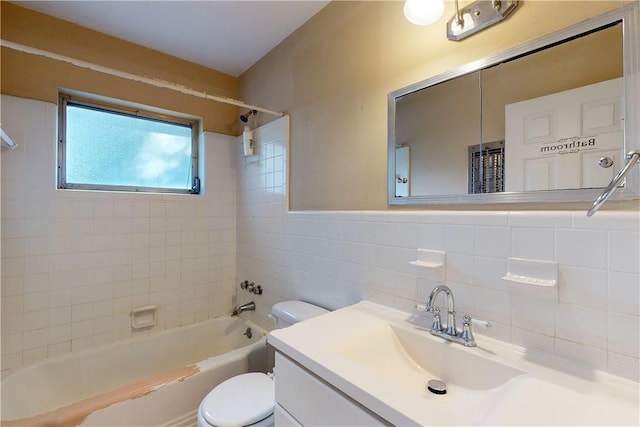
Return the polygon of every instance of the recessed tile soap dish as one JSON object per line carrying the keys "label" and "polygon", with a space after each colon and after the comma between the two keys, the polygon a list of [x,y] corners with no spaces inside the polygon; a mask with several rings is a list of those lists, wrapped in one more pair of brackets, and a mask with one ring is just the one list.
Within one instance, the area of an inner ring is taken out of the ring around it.
{"label": "recessed tile soap dish", "polygon": [[517,275],[509,273],[503,277],[503,279],[511,282],[529,285],[538,286],[555,286],[558,282],[555,280],[549,280],[526,276]]}
{"label": "recessed tile soap dish", "polygon": [[443,251],[423,249],[418,248],[417,251],[417,259],[408,263],[415,267],[416,273],[419,277],[440,281],[445,281],[445,269],[446,253]]}
{"label": "recessed tile soap dish", "polygon": [[508,258],[507,271],[506,275],[501,278],[508,283],[510,294],[517,296],[532,297],[547,300],[557,301],[558,295],[557,287],[558,285],[558,267],[557,262],[526,259],[520,258]]}
{"label": "recessed tile soap dish", "polygon": [[139,329],[148,328],[157,325],[157,313],[158,305],[149,305],[135,308],[131,311],[131,329]]}

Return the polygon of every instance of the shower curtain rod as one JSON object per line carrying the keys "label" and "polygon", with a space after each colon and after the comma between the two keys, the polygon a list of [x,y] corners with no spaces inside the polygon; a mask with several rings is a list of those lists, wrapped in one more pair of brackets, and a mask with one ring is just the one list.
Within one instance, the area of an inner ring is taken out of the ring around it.
{"label": "shower curtain rod", "polygon": [[141,76],[107,67],[81,60],[13,42],[2,39],[0,39],[0,45],[14,50],[72,64],[72,65],[109,75],[158,87],[173,90],[184,94],[222,103],[233,105],[282,117],[285,113],[253,105],[232,98],[216,95],[210,95],[203,91],[198,91],[182,85],[163,80]]}

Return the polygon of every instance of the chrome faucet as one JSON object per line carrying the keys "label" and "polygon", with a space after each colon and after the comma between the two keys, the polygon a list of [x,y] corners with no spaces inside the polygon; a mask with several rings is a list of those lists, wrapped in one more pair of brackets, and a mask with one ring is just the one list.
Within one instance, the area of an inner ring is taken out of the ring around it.
{"label": "chrome faucet", "polygon": [[[439,285],[434,288],[429,296],[426,307],[426,311],[433,314],[440,324],[439,308],[434,306],[434,303],[438,295],[442,292],[446,293],[447,301],[447,323],[446,328],[442,329],[441,324],[438,329],[438,330],[448,335],[453,336],[457,335],[457,332],[455,322],[455,318],[454,297],[450,288],[445,285]],[[432,332],[434,332],[434,326],[437,326],[434,318],[434,325],[432,327]]]}
{"label": "chrome faucet", "polygon": [[[470,316],[466,315],[463,318],[462,330],[458,331],[455,324],[455,309],[453,293],[449,287],[445,285],[438,285],[431,292],[425,307],[425,311],[434,315],[434,320],[430,332],[431,334],[442,338],[446,340],[461,344],[468,347],[473,347],[477,345],[472,331],[472,322],[477,322],[487,329],[492,326],[487,322],[472,320]],[[444,291],[447,298],[447,321],[446,328],[442,326],[439,307],[434,305],[437,296]]]}
{"label": "chrome faucet", "polygon": [[234,309],[231,315],[231,316],[235,316],[245,311],[255,311],[256,307],[255,302],[251,301],[238,307]]}

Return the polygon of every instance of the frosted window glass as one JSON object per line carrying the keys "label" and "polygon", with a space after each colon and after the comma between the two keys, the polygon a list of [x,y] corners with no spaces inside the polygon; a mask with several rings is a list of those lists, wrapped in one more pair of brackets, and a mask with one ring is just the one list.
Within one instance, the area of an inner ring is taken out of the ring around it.
{"label": "frosted window glass", "polygon": [[66,109],[66,143],[65,150],[66,172],[65,185],[84,185],[157,188],[164,189],[190,190],[193,184],[192,167],[192,129],[190,125],[173,123],[85,106],[73,104],[69,102]]}

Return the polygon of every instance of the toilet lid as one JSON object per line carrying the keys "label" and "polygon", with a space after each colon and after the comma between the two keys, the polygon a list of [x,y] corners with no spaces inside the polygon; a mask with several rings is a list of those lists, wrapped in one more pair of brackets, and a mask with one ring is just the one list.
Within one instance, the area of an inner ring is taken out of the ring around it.
{"label": "toilet lid", "polygon": [[268,417],[273,413],[275,401],[275,390],[274,381],[264,373],[248,373],[236,376],[226,380],[209,392],[201,404],[202,415],[209,424],[219,427],[237,427],[251,425]]}

